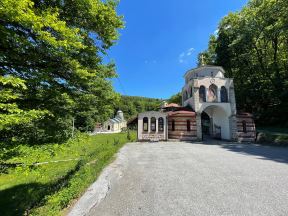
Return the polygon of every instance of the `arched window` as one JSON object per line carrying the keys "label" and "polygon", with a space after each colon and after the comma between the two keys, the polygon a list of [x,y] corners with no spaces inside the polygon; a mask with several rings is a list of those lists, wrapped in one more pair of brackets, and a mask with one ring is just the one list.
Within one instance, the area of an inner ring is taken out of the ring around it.
{"label": "arched window", "polygon": [[190,120],[187,120],[187,131],[191,131],[191,125]]}
{"label": "arched window", "polygon": [[200,103],[205,102],[206,102],[206,90],[204,86],[200,86],[199,93],[199,102],[202,102]]}
{"label": "arched window", "polygon": [[148,119],[149,118],[145,117],[143,119],[143,131],[148,131]]}
{"label": "arched window", "polygon": [[208,102],[217,102],[217,86],[214,84],[213,84],[209,86],[208,97]]}
{"label": "arched window", "polygon": [[175,131],[175,120],[172,120],[172,131]]}
{"label": "arched window", "polygon": [[188,93],[189,92],[185,91],[185,99],[186,101],[189,97]]}
{"label": "arched window", "polygon": [[151,131],[156,131],[156,119],[157,118],[153,117],[151,119]]}
{"label": "arched window", "polygon": [[190,97],[193,97],[193,88],[191,86],[190,93]]}
{"label": "arched window", "polygon": [[163,130],[164,132],[164,120],[161,116],[158,120],[158,131],[162,132]]}
{"label": "arched window", "polygon": [[221,102],[228,102],[228,96],[227,89],[223,86],[222,86],[220,91],[221,97]]}
{"label": "arched window", "polygon": [[246,133],[247,133],[246,121],[243,120],[242,123],[243,132]]}

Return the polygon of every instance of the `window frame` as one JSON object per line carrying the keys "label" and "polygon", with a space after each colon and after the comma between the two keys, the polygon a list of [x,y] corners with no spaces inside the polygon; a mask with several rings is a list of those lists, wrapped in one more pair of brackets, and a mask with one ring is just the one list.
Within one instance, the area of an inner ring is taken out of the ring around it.
{"label": "window frame", "polygon": [[171,127],[172,131],[175,131],[175,121],[176,120],[172,119],[171,125],[172,129]]}
{"label": "window frame", "polygon": [[244,119],[242,122],[242,129],[244,133],[247,133],[247,123]]}
{"label": "window frame", "polygon": [[[144,132],[148,132],[149,125],[149,121],[148,117],[144,117],[143,120],[143,130]],[[146,130],[145,128],[145,124],[147,124]],[[148,122],[145,121],[146,119],[147,121]]]}
{"label": "window frame", "polygon": [[[201,85],[199,89],[199,102],[201,103],[206,102],[206,87],[202,85]],[[201,98],[202,93],[203,95]],[[202,102],[201,100],[202,98]]]}
{"label": "window frame", "polygon": [[151,120],[150,125],[150,131],[152,132],[156,132],[156,118],[155,117],[151,117],[150,122]]}
{"label": "window frame", "polygon": [[158,130],[159,132],[163,132],[164,130],[164,118],[163,117],[159,117],[158,120]]}
{"label": "window frame", "polygon": [[187,131],[191,131],[191,122],[188,118],[186,122],[187,130]]}

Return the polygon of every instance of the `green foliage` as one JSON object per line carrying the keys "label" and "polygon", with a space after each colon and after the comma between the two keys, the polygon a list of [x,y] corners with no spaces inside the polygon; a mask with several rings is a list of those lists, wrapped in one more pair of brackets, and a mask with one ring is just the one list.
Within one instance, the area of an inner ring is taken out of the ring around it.
{"label": "green foliage", "polygon": [[0,137],[7,142],[12,140],[25,141],[31,143],[65,141],[71,135],[72,118],[75,118],[75,126],[82,131],[90,130],[95,122],[108,117],[113,113],[114,103],[118,99],[118,95],[114,92],[110,79],[116,76],[113,63],[103,64],[103,57],[108,49],[113,45],[118,38],[118,29],[123,27],[122,17],[117,15],[116,10],[117,2],[113,0],[104,1],[98,0],[67,0],[63,1],[45,0],[2,0],[0,6],[0,83],[1,87],[0,110]]}
{"label": "green foliage", "polygon": [[11,76],[0,76],[0,131],[12,129],[16,126],[27,124],[33,121],[33,120],[43,118],[48,112],[44,110],[38,110],[32,109],[27,111],[22,109],[18,107],[17,101],[21,100],[22,94],[27,88],[25,84],[24,80]]}
{"label": "green foliage", "polygon": [[276,146],[280,146],[285,147],[283,146],[288,146],[288,135],[277,134],[268,132],[261,132],[257,134],[257,138],[256,142],[259,144],[266,145]]}
{"label": "green foliage", "polygon": [[[0,173],[0,203],[1,215],[60,215],[61,210],[71,203],[71,201],[81,195],[91,183],[95,181],[103,168],[113,159],[113,155],[128,141],[126,132],[119,134],[104,134],[91,137],[80,133],[76,137],[63,144],[53,144],[38,146],[34,146],[20,145],[11,149],[1,149],[0,160],[4,163],[9,164],[22,163],[24,164],[9,168],[4,173]],[[51,163],[35,166],[31,165],[36,162],[45,162],[46,160]],[[132,140],[136,140],[136,132],[131,133]]]}
{"label": "green foliage", "polygon": [[204,52],[208,57],[208,62],[214,64],[223,66],[227,72],[226,76],[234,78],[238,109],[242,109],[254,113],[258,123],[265,125],[278,125],[287,126],[288,122],[288,84],[287,80],[288,76],[288,66],[287,62],[288,56],[287,46],[288,36],[288,29],[287,25],[288,15],[288,2],[285,0],[250,0],[247,6],[243,8],[240,12],[231,13],[222,19],[218,28],[219,31],[217,37],[211,37],[208,50]]}
{"label": "green foliage", "polygon": [[118,109],[122,110],[125,116],[125,118],[129,120],[130,118],[135,116],[139,113],[147,111],[150,111],[159,110],[162,100],[158,99],[142,97],[132,96],[121,96],[120,100],[118,104],[117,103],[115,107],[116,111]]}
{"label": "green foliage", "polygon": [[182,96],[181,92],[180,92],[176,94],[171,96],[168,100],[168,103],[175,103],[181,105],[182,103]]}

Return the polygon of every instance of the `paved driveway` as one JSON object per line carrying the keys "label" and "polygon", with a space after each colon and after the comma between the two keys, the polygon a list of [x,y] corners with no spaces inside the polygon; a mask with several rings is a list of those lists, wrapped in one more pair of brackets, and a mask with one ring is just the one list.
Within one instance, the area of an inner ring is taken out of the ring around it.
{"label": "paved driveway", "polygon": [[125,146],[118,155],[117,160],[108,167],[73,208],[69,215],[81,215],[112,216],[117,215],[126,216],[151,215],[155,216],[186,215],[270,215],[288,215],[288,148],[267,147],[252,145],[227,144],[217,145],[197,144],[178,142],[162,142],[158,143],[132,143]]}

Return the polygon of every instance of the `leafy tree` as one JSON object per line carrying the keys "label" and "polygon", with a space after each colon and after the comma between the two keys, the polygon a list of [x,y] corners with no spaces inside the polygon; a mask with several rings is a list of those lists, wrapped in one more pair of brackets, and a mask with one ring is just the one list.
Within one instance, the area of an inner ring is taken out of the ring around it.
{"label": "leafy tree", "polygon": [[171,96],[169,100],[168,98],[168,102],[171,103],[175,103],[181,105],[182,103],[182,96],[181,92],[180,92],[176,94]]}
{"label": "leafy tree", "polygon": [[285,0],[252,0],[239,12],[231,13],[222,19],[218,27],[219,31],[216,40],[210,39],[209,46],[215,47],[215,49],[208,49],[208,54],[216,57],[214,64],[223,66],[227,72],[226,76],[234,78],[238,109],[249,111],[254,113],[259,123],[264,124],[270,124],[287,125],[288,121],[288,112],[287,108],[288,104],[288,84],[287,80],[288,76],[288,66],[287,62],[288,56],[288,28],[287,24],[288,16],[288,2]]}
{"label": "leafy tree", "polygon": [[[118,29],[123,27],[122,17],[117,15],[116,10],[117,2],[113,0],[108,0],[104,2],[100,0],[66,0],[62,1],[48,0],[1,0],[0,7],[0,76],[2,80],[7,77],[17,78],[19,82],[23,82],[27,88],[21,95],[21,101],[15,101],[16,105],[27,112],[35,110],[50,113],[43,118],[35,118],[24,128],[19,136],[30,138],[44,142],[69,138],[72,125],[72,118],[76,119],[75,124],[79,129],[84,130],[91,127],[95,121],[109,116],[113,111],[113,101],[117,101],[118,96],[114,93],[110,79],[116,76],[113,64],[104,64],[102,56],[106,54],[106,50],[113,45],[118,38]],[[16,85],[3,85],[1,89],[8,89],[17,90]],[[0,129],[1,136],[6,131]],[[7,115],[1,109],[1,115]],[[36,133],[40,135],[35,139]]]}

